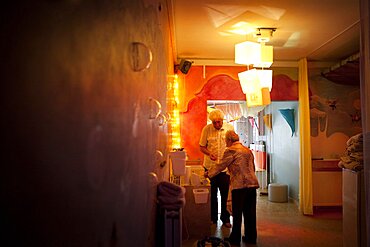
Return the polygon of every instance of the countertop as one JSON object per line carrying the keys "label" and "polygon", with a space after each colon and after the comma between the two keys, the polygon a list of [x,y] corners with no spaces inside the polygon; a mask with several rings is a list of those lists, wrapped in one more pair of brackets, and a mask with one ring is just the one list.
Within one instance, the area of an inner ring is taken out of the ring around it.
{"label": "countertop", "polygon": [[342,167],[341,169],[338,165],[340,159],[312,159],[312,171],[318,172],[323,171],[342,171]]}

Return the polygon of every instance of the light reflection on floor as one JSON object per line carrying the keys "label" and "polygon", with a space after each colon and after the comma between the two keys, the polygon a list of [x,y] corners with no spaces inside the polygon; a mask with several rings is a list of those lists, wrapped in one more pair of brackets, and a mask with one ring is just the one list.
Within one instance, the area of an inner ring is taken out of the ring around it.
{"label": "light reflection on floor", "polygon": [[[323,208],[315,209],[313,216],[305,216],[300,213],[297,206],[294,202],[280,203],[269,202],[267,196],[262,195],[257,197],[257,228],[258,234],[257,245],[250,245],[242,244],[241,246],[283,247],[294,247],[298,246],[303,247],[338,247],[343,246],[342,239],[342,213],[341,208]],[[223,238],[229,235],[231,230],[222,226],[220,219],[217,224],[211,225],[211,232],[215,237]],[[183,247],[196,247],[197,239],[183,240]]]}

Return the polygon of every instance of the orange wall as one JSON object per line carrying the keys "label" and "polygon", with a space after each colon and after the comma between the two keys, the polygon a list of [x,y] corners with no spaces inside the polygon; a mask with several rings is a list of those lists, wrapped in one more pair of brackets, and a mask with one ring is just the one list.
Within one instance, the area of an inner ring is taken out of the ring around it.
{"label": "orange wall", "polygon": [[[187,75],[180,76],[184,83],[184,92],[183,96],[185,108],[189,102],[196,94],[200,92],[208,80],[213,77],[217,75],[223,74],[227,75],[236,80],[238,80],[238,73],[246,70],[245,66],[239,66],[235,67],[227,66],[206,66],[204,76],[203,73],[204,69],[203,66],[192,66]],[[183,111],[187,111],[186,107]]]}
{"label": "orange wall", "polygon": [[[238,78],[238,73],[246,70],[246,66],[205,66],[193,66],[187,75],[180,76],[182,83],[182,100],[184,103],[181,108],[182,112],[181,117],[181,127],[182,145],[186,150],[190,160],[203,159],[203,155],[199,150],[199,140],[202,128],[207,124],[207,116],[206,112],[207,100],[245,100],[245,96],[242,92]],[[276,73],[273,77],[273,88],[271,92],[271,100],[298,100],[298,85],[296,80],[292,80],[288,75]]]}

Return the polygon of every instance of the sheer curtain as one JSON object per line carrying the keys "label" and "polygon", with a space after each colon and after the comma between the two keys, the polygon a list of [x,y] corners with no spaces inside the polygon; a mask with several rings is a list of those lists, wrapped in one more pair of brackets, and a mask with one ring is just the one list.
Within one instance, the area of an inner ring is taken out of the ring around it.
{"label": "sheer curtain", "polygon": [[231,122],[235,121],[239,119],[243,116],[246,118],[250,117],[254,117],[258,116],[258,112],[262,111],[265,107],[266,106],[263,106],[247,107],[246,102],[241,102],[235,103],[237,102],[225,102],[224,104],[220,104],[215,106],[215,108],[222,110],[224,112],[227,122]]}
{"label": "sheer curtain", "polygon": [[304,58],[299,61],[299,122],[300,144],[300,168],[299,191],[299,206],[301,212],[306,215],[313,215],[312,192],[312,171],[311,148],[310,123],[309,98],[308,85],[307,64],[307,60],[308,59]]}
{"label": "sheer curtain", "polygon": [[237,120],[241,118],[243,114],[242,113],[242,103],[227,103],[220,105],[216,105],[216,108],[221,110],[224,112],[227,122],[232,122]]}

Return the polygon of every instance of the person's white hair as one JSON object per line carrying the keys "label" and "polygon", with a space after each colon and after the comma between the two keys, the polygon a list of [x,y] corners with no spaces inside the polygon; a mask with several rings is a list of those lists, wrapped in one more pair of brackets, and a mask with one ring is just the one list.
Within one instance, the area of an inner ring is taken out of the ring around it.
{"label": "person's white hair", "polygon": [[228,140],[232,141],[233,142],[239,141],[239,137],[237,133],[236,132],[232,130],[228,130],[225,135],[225,139]]}
{"label": "person's white hair", "polygon": [[212,111],[209,114],[209,119],[212,121],[219,120],[219,119],[223,120],[224,119],[224,115],[223,111],[220,110],[220,109],[216,109]]}

